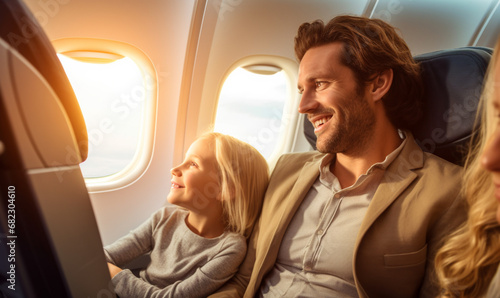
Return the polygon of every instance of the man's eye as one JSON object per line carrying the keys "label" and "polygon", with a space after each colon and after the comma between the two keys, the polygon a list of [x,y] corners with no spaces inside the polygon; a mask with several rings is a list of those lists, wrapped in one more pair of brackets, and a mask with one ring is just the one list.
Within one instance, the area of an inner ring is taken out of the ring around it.
{"label": "man's eye", "polygon": [[315,82],[316,88],[319,88],[324,87],[325,83],[324,81],[317,81]]}
{"label": "man's eye", "polygon": [[194,162],[190,162],[190,166],[194,167],[198,167],[198,165]]}

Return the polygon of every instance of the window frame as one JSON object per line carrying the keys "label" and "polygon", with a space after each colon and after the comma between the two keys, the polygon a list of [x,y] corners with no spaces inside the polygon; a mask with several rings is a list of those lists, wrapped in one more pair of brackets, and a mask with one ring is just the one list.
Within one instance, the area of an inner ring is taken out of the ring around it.
{"label": "window frame", "polygon": [[127,57],[136,63],[138,67],[141,71],[146,82],[144,106],[144,122],[141,123],[142,129],[138,142],[138,146],[134,156],[129,164],[123,169],[117,173],[102,177],[90,178],[84,178],[89,192],[99,192],[112,190],[125,187],[135,182],[142,176],[149,166],[152,158],[154,141],[154,135],[156,127],[157,103],[158,92],[157,87],[158,81],[155,69],[149,57],[143,52],[137,48],[129,44],[121,42],[104,39],[80,38],[63,38],[52,41],[53,46],[58,54],[75,51],[105,53],[111,53]]}

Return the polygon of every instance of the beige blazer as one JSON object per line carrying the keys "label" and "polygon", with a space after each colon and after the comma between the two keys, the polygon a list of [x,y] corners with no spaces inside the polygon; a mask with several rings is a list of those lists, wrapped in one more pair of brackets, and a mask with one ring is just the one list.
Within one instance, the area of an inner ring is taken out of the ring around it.
{"label": "beige blazer", "polygon": [[493,277],[490,283],[489,287],[485,296],[483,297],[486,298],[498,298],[498,297],[500,294],[500,265],[499,265],[496,273]]}
{"label": "beige blazer", "polygon": [[[436,297],[438,290],[433,272],[434,256],[443,239],[466,218],[465,205],[459,193],[462,168],[422,151],[408,132],[408,140],[402,151],[387,169],[368,209],[357,236],[353,259],[353,273],[359,297]],[[319,163],[324,154],[316,152],[283,155],[275,166],[265,197],[261,215],[250,238],[246,257],[237,274],[212,297],[254,297],[259,290],[261,282],[266,274],[272,269],[276,260],[282,238],[293,216],[310,188],[319,175]]]}

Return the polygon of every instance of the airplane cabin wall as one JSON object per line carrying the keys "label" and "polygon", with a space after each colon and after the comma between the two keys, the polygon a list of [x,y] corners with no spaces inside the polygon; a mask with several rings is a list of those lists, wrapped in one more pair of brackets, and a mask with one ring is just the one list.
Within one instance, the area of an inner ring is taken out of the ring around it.
{"label": "airplane cabin wall", "polygon": [[389,22],[400,30],[402,36],[408,44],[414,55],[440,50],[459,47],[480,45],[494,48],[494,41],[483,39],[488,35],[494,35],[498,37],[500,33],[500,9],[498,8],[500,1],[496,0],[480,0],[476,1],[466,0],[422,0],[416,1],[378,0],[372,11],[366,14],[372,18],[380,18]]}

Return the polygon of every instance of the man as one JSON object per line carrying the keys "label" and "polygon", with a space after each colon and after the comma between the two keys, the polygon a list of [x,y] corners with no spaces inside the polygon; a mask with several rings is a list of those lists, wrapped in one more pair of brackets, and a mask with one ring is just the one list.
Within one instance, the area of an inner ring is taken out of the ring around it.
{"label": "man", "polygon": [[274,170],[266,194],[260,219],[251,237],[246,258],[235,277],[214,296],[313,297],[435,297],[439,290],[434,282],[433,259],[442,239],[465,219],[464,205],[455,186],[460,180],[461,168],[422,151],[415,142],[409,130],[416,122],[420,114],[420,93],[422,89],[418,67],[405,43],[391,26],[383,21],[351,16],[338,16],[325,25],[320,21],[302,24],[295,39],[295,51],[300,62],[298,88],[302,95],[298,112],[305,113],[314,126],[319,152],[288,154],[281,157]]}

